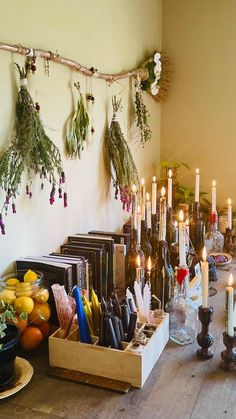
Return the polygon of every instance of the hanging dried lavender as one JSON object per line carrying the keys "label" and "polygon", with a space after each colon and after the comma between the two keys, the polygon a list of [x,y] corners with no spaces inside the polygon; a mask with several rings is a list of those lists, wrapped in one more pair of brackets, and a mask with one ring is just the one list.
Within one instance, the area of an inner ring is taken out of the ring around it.
{"label": "hanging dried lavender", "polygon": [[137,79],[135,83],[135,100],[136,120],[136,124],[138,128],[140,135],[141,142],[143,146],[151,139],[151,131],[149,123],[150,116],[146,106],[144,103],[142,93],[143,95],[141,88],[140,81],[137,77]]}
{"label": "hanging dried lavender", "polygon": [[77,102],[77,109],[69,119],[67,124],[66,135],[66,144],[67,152],[68,156],[72,158],[77,158],[75,157],[81,158],[81,152],[84,148],[84,143],[86,142],[88,134],[89,120],[88,114],[85,106],[83,97],[80,91],[80,83],[74,83],[74,87],[75,86],[79,93],[79,98]]}
{"label": "hanging dried lavender", "polygon": [[129,148],[121,130],[120,124],[117,120],[117,113],[121,106],[121,98],[118,102],[115,95],[112,99],[113,113],[113,117],[109,128],[105,136],[104,145],[104,152],[106,168],[113,180],[113,184],[116,189],[115,194],[115,198],[118,199],[118,194],[120,191],[120,198],[123,205],[123,209],[127,209],[129,212],[130,206],[130,196],[131,186],[134,184],[138,185],[138,173]]}
{"label": "hanging dried lavender", "polygon": [[62,170],[62,166],[60,153],[58,149],[46,134],[39,116],[39,105],[34,103],[27,89],[27,69],[21,68],[17,65],[20,75],[20,89],[16,104],[16,121],[15,128],[10,146],[0,157],[0,187],[5,190],[6,196],[2,211],[0,213],[0,227],[3,235],[5,232],[5,228],[2,215],[3,210],[7,211],[11,199],[12,201],[12,212],[16,212],[14,200],[19,192],[19,187],[21,183],[22,174],[26,169],[29,183],[26,186],[26,193],[30,199],[32,195],[31,188],[32,179],[34,174],[40,174],[41,179],[48,179],[52,185],[52,189],[50,195],[50,204],[54,203],[56,176],[60,176],[60,183],[65,183],[65,176]]}

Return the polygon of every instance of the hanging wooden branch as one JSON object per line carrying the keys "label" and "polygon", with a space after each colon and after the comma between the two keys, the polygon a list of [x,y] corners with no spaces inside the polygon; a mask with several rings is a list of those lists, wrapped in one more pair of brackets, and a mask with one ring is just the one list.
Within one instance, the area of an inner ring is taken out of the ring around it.
{"label": "hanging wooden branch", "polygon": [[109,175],[113,180],[113,185],[115,188],[115,199],[118,199],[118,195],[120,192],[120,199],[123,205],[123,209],[129,211],[131,202],[130,198],[131,188],[133,184],[138,184],[138,173],[128,145],[124,137],[119,123],[117,120],[117,113],[121,107],[121,98],[118,102],[115,95],[112,99],[113,115],[110,126],[105,136],[104,145],[105,166]]}
{"label": "hanging wooden branch", "polygon": [[[111,83],[118,80],[133,77],[139,77],[143,81],[147,81],[147,83],[141,85],[142,89],[147,91],[157,100],[163,100],[168,90],[170,78],[169,65],[169,61],[166,54],[157,52],[139,68],[131,70],[127,72],[122,72],[114,74],[106,73],[102,73],[93,67],[90,68],[86,67],[75,61],[61,56],[57,53],[40,49],[35,49],[19,45],[13,45],[0,42],[0,50],[8,51],[12,53],[15,53],[36,59],[38,57],[68,66],[81,73],[86,76],[95,77],[99,79],[103,79]],[[158,88],[154,89],[149,87],[154,83],[153,74],[155,71],[155,78],[159,77],[158,80]],[[166,74],[162,73],[166,70]],[[160,77],[156,75],[159,73]],[[159,63],[161,64],[161,69]]]}
{"label": "hanging wooden branch", "polygon": [[[16,123],[10,146],[0,157],[0,188],[6,191],[6,196],[0,216],[0,227],[2,234],[5,234],[5,226],[3,220],[3,211],[7,212],[10,202],[12,202],[12,212],[16,213],[15,200],[16,196],[19,192],[22,176],[25,170],[27,171],[28,181],[26,188],[26,193],[30,199],[32,195],[31,186],[33,175],[40,174],[42,181],[41,187],[43,188],[44,179],[48,180],[52,186],[49,200],[51,205],[54,203],[57,183],[58,187],[59,198],[62,198],[62,189],[65,182],[65,177],[62,166],[60,153],[58,149],[46,134],[39,116],[39,112],[40,108],[38,103],[34,103],[27,89],[27,75],[28,69],[21,68],[17,65],[20,75],[20,88],[16,104]],[[67,206],[67,195],[64,191],[64,206]],[[60,180],[59,184],[56,179],[57,175]]]}

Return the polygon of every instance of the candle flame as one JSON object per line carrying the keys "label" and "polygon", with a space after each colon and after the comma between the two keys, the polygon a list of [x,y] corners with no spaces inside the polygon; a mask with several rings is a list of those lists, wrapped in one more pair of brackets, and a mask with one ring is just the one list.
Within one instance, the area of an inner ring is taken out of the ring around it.
{"label": "candle flame", "polygon": [[196,171],[196,175],[200,174],[199,173],[199,169],[197,167]]}
{"label": "candle flame", "polygon": [[189,226],[189,219],[186,219],[186,226]]}
{"label": "candle flame", "polygon": [[148,259],[147,268],[148,266],[148,271],[151,271],[152,267],[151,258],[149,255]]}
{"label": "candle flame", "polygon": [[146,194],[146,201],[150,201],[150,196],[148,192]]}
{"label": "candle flame", "polygon": [[133,184],[131,190],[132,188],[132,192],[135,194],[137,192],[137,188],[135,184]]}
{"label": "candle flame", "polygon": [[179,221],[182,222],[184,221],[184,215],[183,210],[180,210],[179,215]]}
{"label": "candle flame", "polygon": [[156,183],[156,176],[153,176],[153,180],[152,178],[153,183]]}
{"label": "candle flame", "polygon": [[230,197],[229,199],[228,197],[228,201],[227,201],[229,206],[230,206],[232,202]]}
{"label": "candle flame", "polygon": [[143,178],[141,178],[141,186],[144,186],[145,182],[145,179]]}
{"label": "candle flame", "polygon": [[140,216],[141,212],[141,207],[139,204],[137,207],[137,214],[139,214]]}
{"label": "candle flame", "polygon": [[176,219],[174,222],[174,225],[177,229],[178,225],[178,221]]}
{"label": "candle flame", "polygon": [[168,177],[171,178],[172,178],[172,170],[170,168],[168,171]]}
{"label": "candle flame", "polygon": [[233,285],[234,279],[232,273],[229,275],[228,286],[232,287],[231,286]]}
{"label": "candle flame", "polygon": [[141,264],[140,254],[139,256],[138,254],[137,259],[137,267],[140,268]]}
{"label": "candle flame", "polygon": [[206,247],[204,246],[202,254],[203,261],[206,262],[207,256],[207,254]]}
{"label": "candle flame", "polygon": [[164,197],[166,192],[165,189],[164,185],[161,189],[161,196]]}
{"label": "candle flame", "polygon": [[216,187],[216,181],[214,179],[212,182],[212,187]]}

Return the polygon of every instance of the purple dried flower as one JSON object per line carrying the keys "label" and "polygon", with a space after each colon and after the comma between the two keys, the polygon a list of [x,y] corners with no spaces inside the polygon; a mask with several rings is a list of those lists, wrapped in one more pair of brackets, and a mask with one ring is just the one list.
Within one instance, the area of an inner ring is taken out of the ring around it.
{"label": "purple dried flower", "polygon": [[31,199],[32,195],[32,194],[31,190],[28,195],[29,195],[29,199]]}
{"label": "purple dried flower", "polygon": [[68,207],[67,206],[67,194],[65,191],[63,195],[64,203],[64,208]]}
{"label": "purple dried flower", "polygon": [[65,172],[63,171],[61,172],[60,183],[63,184],[65,183]]}
{"label": "purple dried flower", "polygon": [[29,195],[29,187],[30,186],[26,185],[26,194]]}
{"label": "purple dried flower", "polygon": [[58,189],[59,198],[62,198],[62,189],[60,186]]}
{"label": "purple dried flower", "polygon": [[5,203],[8,204],[9,204],[10,200],[10,196],[8,194],[6,197]]}
{"label": "purple dried flower", "polygon": [[16,214],[16,207],[15,203],[12,203],[12,210],[13,214]]}

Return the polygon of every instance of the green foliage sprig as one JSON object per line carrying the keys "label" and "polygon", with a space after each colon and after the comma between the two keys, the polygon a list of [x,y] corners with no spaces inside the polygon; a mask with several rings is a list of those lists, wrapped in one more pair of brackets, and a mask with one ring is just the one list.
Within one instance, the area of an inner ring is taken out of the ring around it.
{"label": "green foliage sprig", "polygon": [[84,102],[83,96],[80,91],[80,83],[74,83],[74,87],[75,86],[79,93],[79,98],[77,102],[77,107],[68,121],[66,131],[66,146],[68,157],[73,158],[81,158],[81,152],[84,148],[84,145],[87,139],[88,133],[89,122],[89,118]]}
{"label": "green foliage sprig", "polygon": [[[34,103],[27,89],[27,70],[21,68],[16,64],[20,74],[21,86],[18,95],[16,105],[16,122],[10,145],[6,151],[0,157],[0,187],[6,192],[6,198],[3,207],[6,211],[11,199],[13,213],[16,213],[14,200],[19,192],[19,188],[24,171],[27,171],[29,183],[31,184],[33,176],[39,174],[41,178],[49,180],[52,184],[52,189],[50,195],[50,204],[54,202],[56,179],[58,175],[61,179],[61,183],[64,183],[65,176],[62,170],[62,164],[59,150],[46,134],[39,116],[39,105]],[[0,211],[0,227],[3,235],[5,233],[5,227],[3,222],[2,213]],[[26,192],[31,199],[32,193],[30,189],[30,185],[26,185]],[[60,184],[59,189],[59,196],[62,197],[61,193],[62,189]]]}
{"label": "green foliage sprig", "polygon": [[123,209],[129,210],[130,206],[130,192],[133,184],[138,184],[138,172],[128,145],[124,137],[119,123],[117,120],[117,113],[121,107],[121,98],[118,102],[115,95],[112,99],[113,113],[113,117],[109,128],[105,136],[104,143],[104,153],[106,169],[108,173],[113,180],[113,184],[115,188],[115,199],[118,199],[118,195],[120,192],[120,198],[123,205]]}

